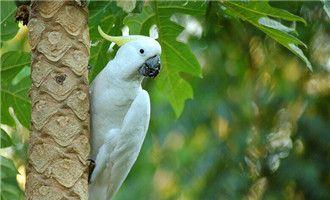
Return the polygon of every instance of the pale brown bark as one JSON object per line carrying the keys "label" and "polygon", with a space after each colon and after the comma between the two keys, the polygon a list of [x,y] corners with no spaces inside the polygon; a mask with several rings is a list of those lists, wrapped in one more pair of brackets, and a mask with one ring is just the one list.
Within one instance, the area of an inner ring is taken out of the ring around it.
{"label": "pale brown bark", "polygon": [[45,199],[49,200],[66,199],[88,199],[87,166],[87,159],[90,151],[89,140],[89,101],[87,69],[89,54],[89,36],[87,23],[88,13],[87,8],[80,6],[74,1],[57,1],[32,1],[30,19],[28,24],[29,32],[29,40],[32,51],[31,76],[32,84],[30,94],[32,106],[31,125],[31,133],[29,145],[29,160],[27,172],[26,193],[26,199]]}

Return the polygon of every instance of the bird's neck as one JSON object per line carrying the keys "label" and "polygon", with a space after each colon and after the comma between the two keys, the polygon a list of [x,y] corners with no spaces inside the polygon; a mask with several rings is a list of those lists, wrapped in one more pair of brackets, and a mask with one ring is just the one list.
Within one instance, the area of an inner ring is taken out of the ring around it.
{"label": "bird's neck", "polygon": [[142,80],[143,80],[143,76],[140,75],[138,71],[137,67],[132,67],[136,65],[137,64],[130,62],[130,60],[129,59],[125,60],[128,62],[124,62],[123,60],[113,59],[115,60],[112,60],[110,65],[106,66],[110,69],[108,69],[109,77],[114,80],[120,80],[120,82],[124,82],[141,84]]}

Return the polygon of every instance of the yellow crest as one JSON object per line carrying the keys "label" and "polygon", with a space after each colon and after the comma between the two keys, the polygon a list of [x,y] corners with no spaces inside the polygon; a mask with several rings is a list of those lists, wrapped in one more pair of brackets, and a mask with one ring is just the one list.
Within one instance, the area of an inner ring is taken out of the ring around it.
{"label": "yellow crest", "polygon": [[136,40],[140,37],[138,36],[112,36],[108,35],[105,33],[103,31],[100,26],[98,26],[98,30],[100,34],[103,38],[107,40],[115,43],[119,46],[121,46],[128,42]]}

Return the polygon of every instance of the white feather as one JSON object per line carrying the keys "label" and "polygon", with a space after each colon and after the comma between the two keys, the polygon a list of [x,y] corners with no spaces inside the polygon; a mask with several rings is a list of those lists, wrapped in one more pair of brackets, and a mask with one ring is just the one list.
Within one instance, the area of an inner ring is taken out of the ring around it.
{"label": "white feather", "polygon": [[[150,101],[148,93],[142,89],[141,84],[143,77],[138,72],[138,67],[142,65],[147,59],[155,55],[160,55],[161,49],[157,41],[151,38],[146,38],[124,44],[118,51],[115,58],[109,62],[92,83],[90,92],[91,96],[91,118],[92,148],[91,157],[95,162],[96,166],[91,177],[91,183],[89,187],[89,200],[107,200],[111,199],[121,186],[138,156],[149,125],[150,115]],[[145,51],[145,55],[141,55],[138,50],[142,47]]]}

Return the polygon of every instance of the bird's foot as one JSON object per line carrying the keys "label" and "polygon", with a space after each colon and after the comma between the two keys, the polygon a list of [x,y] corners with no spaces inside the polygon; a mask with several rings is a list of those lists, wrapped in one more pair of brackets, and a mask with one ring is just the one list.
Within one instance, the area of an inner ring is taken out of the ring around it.
{"label": "bird's foot", "polygon": [[76,2],[78,6],[83,7],[87,5],[88,5],[88,0],[75,0],[75,2]]}
{"label": "bird's foot", "polygon": [[87,159],[88,165],[88,183],[90,183],[91,176],[94,170],[96,165],[94,160],[90,159]]}

